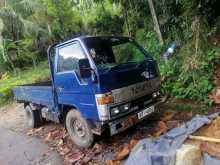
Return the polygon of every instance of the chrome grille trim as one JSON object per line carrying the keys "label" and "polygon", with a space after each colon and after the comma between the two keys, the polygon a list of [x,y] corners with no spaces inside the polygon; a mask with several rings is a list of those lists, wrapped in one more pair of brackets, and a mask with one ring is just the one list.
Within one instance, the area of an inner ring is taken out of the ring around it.
{"label": "chrome grille trim", "polygon": [[159,89],[161,83],[160,82],[160,77],[155,78],[150,80],[147,80],[143,82],[135,84],[125,87],[112,90],[112,95],[114,99],[114,104],[116,104],[127,101],[135,99],[146,95],[150,94]]}

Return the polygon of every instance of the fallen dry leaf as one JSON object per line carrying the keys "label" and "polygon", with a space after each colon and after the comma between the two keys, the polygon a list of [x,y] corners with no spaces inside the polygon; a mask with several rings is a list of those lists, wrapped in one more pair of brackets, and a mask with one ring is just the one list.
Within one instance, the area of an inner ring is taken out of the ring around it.
{"label": "fallen dry leaf", "polygon": [[204,126],[198,130],[195,134],[195,135],[200,136],[204,136],[216,138],[220,138],[220,117],[217,117],[216,119],[212,121],[209,125]]}
{"label": "fallen dry leaf", "polygon": [[96,143],[93,147],[92,150],[94,154],[97,154],[101,152],[102,150],[102,146],[100,144]]}
{"label": "fallen dry leaf", "polygon": [[87,155],[83,158],[82,163],[84,164],[88,164],[89,161],[92,160],[92,157]]}
{"label": "fallen dry leaf", "polygon": [[34,133],[37,133],[43,130],[43,127],[39,127],[41,128],[34,129]]}
{"label": "fallen dry leaf", "polygon": [[214,88],[209,96],[210,99],[213,100],[214,103],[216,104],[220,104],[220,87],[215,87],[217,88]]}
{"label": "fallen dry leaf", "polygon": [[71,150],[71,149],[65,146],[64,147],[60,147],[59,150],[61,155],[65,155],[69,153]]}
{"label": "fallen dry leaf", "polygon": [[165,123],[166,122],[160,121],[159,122],[156,128],[155,127],[155,132],[153,134],[154,137],[158,137],[164,133],[166,133],[168,129]]}
{"label": "fallen dry leaf", "polygon": [[220,160],[220,152],[219,147],[212,144],[212,145],[206,142],[202,142],[204,143],[201,143],[200,148],[202,152],[205,152],[214,157]]}
{"label": "fallen dry leaf", "polygon": [[120,161],[121,160],[125,159],[130,153],[133,148],[138,142],[138,140],[134,139],[133,139],[128,143],[130,144],[124,145],[125,146],[121,149],[123,150],[121,150],[116,154],[115,159],[116,160]]}
{"label": "fallen dry leaf", "polygon": [[178,120],[187,121],[191,119],[192,119],[193,115],[192,111],[188,112],[181,112],[176,114],[173,118],[174,120]]}
{"label": "fallen dry leaf", "polygon": [[130,152],[138,142],[138,140],[132,139],[129,144],[129,147],[128,145]]}
{"label": "fallen dry leaf", "polygon": [[168,129],[169,130],[173,128],[178,127],[182,124],[181,123],[179,120],[169,120],[171,121],[167,121],[166,124],[166,125]]}
{"label": "fallen dry leaf", "polygon": [[69,165],[67,164],[71,164],[71,165],[75,163],[81,159],[82,159],[84,155],[81,153],[76,153],[72,154],[68,154],[68,155],[64,157],[64,164]]}
{"label": "fallen dry leaf", "polygon": [[60,130],[56,130],[52,132],[51,131],[51,135],[53,138],[54,139],[60,136],[62,132]]}
{"label": "fallen dry leaf", "polygon": [[27,132],[28,137],[29,136],[32,136],[34,134],[32,128],[31,130]]}
{"label": "fallen dry leaf", "polygon": [[58,143],[58,146],[62,146],[64,143],[63,139],[60,139]]}
{"label": "fallen dry leaf", "polygon": [[48,141],[52,140],[52,133],[50,131],[45,139],[45,141],[50,142]]}
{"label": "fallen dry leaf", "polygon": [[129,154],[130,152],[129,145],[125,145],[121,151],[120,151],[116,154],[116,158],[114,159],[118,160],[122,160],[126,158]]}
{"label": "fallen dry leaf", "polygon": [[162,116],[161,115],[160,120],[165,122],[166,121],[171,120],[176,113],[175,112],[167,111],[168,112],[164,112]]}
{"label": "fallen dry leaf", "polygon": [[120,165],[120,161],[114,160],[107,160],[106,163],[106,165]]}

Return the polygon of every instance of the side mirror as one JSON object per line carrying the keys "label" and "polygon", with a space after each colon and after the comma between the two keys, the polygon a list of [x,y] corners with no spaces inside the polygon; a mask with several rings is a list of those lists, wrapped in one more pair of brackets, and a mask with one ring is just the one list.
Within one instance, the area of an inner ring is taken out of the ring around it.
{"label": "side mirror", "polygon": [[79,59],[78,63],[79,73],[80,77],[83,78],[87,78],[91,77],[91,70],[89,61],[86,57],[85,59]]}
{"label": "side mirror", "polygon": [[168,48],[166,51],[162,56],[162,58],[164,58],[166,60],[171,56],[173,55],[175,51],[177,46],[176,43],[172,43]]}

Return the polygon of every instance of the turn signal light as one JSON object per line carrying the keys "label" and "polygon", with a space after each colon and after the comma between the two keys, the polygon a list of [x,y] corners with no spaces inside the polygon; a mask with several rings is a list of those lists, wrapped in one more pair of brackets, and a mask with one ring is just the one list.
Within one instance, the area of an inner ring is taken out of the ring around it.
{"label": "turn signal light", "polygon": [[100,105],[110,104],[113,103],[113,97],[110,95],[105,96],[97,97],[97,104]]}

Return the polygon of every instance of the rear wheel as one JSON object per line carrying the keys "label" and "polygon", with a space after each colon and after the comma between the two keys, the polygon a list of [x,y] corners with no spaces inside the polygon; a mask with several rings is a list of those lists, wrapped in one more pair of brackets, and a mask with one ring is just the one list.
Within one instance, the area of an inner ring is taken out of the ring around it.
{"label": "rear wheel", "polygon": [[83,118],[82,118],[80,113],[79,112],[75,110],[70,110],[72,111],[69,111],[66,117],[66,127],[71,138],[77,146],[84,148],[88,148],[88,147],[92,146],[94,140],[94,136],[91,130],[91,128],[87,121]]}
{"label": "rear wheel", "polygon": [[25,106],[25,114],[27,122],[27,125],[32,128],[36,128],[40,126],[41,124],[41,120],[40,111],[38,110],[33,110],[30,105],[26,105],[28,106]]}

